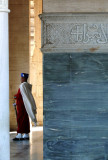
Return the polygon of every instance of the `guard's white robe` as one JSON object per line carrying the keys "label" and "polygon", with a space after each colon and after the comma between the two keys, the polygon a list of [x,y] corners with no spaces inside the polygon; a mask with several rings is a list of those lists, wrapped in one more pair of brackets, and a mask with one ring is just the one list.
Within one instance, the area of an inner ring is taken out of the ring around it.
{"label": "guard's white robe", "polygon": [[37,122],[36,117],[36,106],[35,101],[31,92],[32,88],[32,85],[27,82],[24,82],[20,84],[20,90],[23,100],[26,110],[29,116],[34,123],[36,123]]}

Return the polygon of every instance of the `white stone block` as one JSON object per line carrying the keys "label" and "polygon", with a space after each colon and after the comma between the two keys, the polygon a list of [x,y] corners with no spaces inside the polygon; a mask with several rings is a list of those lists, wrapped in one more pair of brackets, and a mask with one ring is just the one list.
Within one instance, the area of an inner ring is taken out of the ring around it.
{"label": "white stone block", "polygon": [[89,14],[80,14],[62,13],[58,13],[52,14],[54,13],[50,14],[44,14],[40,16],[42,20],[42,52],[52,53],[50,52],[57,53],[61,52],[66,53],[70,53],[75,52],[79,53],[84,52],[103,53],[101,52],[107,53],[108,51],[108,14],[102,14],[98,13],[94,14],[93,13]]}

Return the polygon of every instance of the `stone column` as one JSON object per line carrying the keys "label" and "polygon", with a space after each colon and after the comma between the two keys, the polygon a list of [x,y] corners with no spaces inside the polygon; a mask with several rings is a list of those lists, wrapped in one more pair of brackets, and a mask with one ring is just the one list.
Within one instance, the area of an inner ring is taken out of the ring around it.
{"label": "stone column", "polygon": [[43,118],[43,125],[44,129],[43,136],[44,137],[43,142],[43,154],[44,160],[51,159],[82,160],[101,159],[102,156],[104,160],[108,155],[108,88],[108,13],[100,14],[102,13],[89,14],[85,13],[81,14],[69,13],[43,13],[40,17],[42,21],[42,45],[41,49],[43,53]]}
{"label": "stone column", "polygon": [[8,0],[0,0],[0,160],[9,160],[10,158],[10,151],[9,134],[9,54],[8,37],[8,11],[9,13],[8,6]]}

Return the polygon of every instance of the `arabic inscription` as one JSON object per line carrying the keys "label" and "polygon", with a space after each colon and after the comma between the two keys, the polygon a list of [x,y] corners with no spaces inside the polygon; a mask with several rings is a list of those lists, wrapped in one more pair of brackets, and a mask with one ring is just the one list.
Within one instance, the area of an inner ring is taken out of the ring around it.
{"label": "arabic inscription", "polygon": [[54,43],[56,42],[64,44],[76,44],[80,43],[87,44],[94,44],[92,43],[99,44],[104,44],[108,43],[108,24],[86,24],[88,23],[80,24],[74,24],[70,23],[72,24],[51,24],[47,25],[47,43],[55,44]]}

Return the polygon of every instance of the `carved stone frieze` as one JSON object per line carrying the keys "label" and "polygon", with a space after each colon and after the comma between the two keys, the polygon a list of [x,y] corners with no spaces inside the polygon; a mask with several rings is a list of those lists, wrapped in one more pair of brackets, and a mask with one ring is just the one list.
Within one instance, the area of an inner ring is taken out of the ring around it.
{"label": "carved stone frieze", "polygon": [[40,15],[40,16],[42,20],[42,48],[41,48],[43,52],[100,52],[98,53],[104,52],[108,52],[108,14],[102,14],[96,13],[98,14],[66,14],[60,13],[58,14],[46,14]]}

